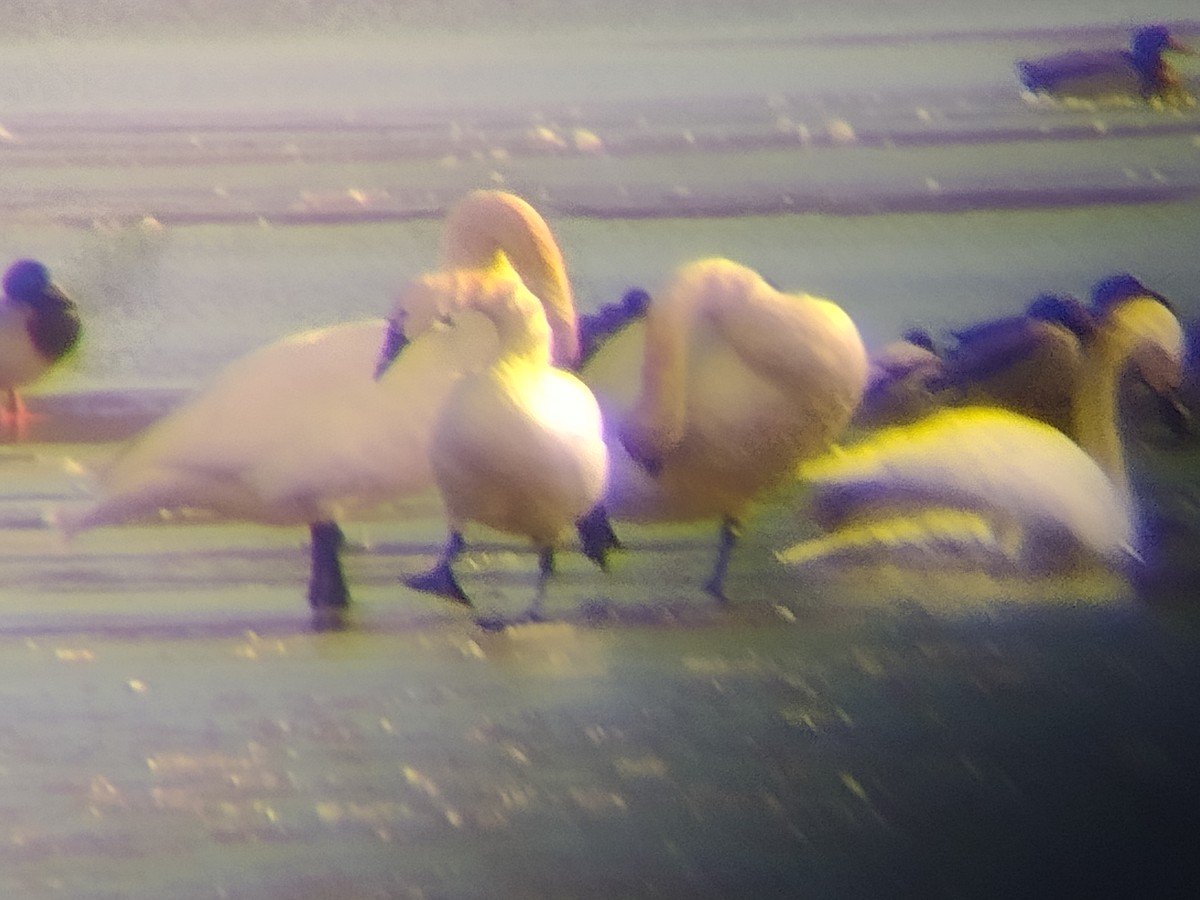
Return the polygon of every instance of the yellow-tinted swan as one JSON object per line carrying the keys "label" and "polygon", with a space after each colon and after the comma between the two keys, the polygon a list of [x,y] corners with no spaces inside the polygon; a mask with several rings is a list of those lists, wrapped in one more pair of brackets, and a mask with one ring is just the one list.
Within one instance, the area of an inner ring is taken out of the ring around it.
{"label": "yellow-tinted swan", "polygon": [[784,550],[779,558],[791,564],[898,561],[924,566],[945,562],[972,565],[987,560],[1012,573],[1035,575],[1068,568],[1082,559],[1118,567],[1134,553],[1136,519],[1116,417],[1119,376],[1133,365],[1153,388],[1163,392],[1180,382],[1183,339],[1179,323],[1167,306],[1150,296],[1131,296],[1103,310],[1084,353],[1072,403],[1074,442],[1063,431],[1005,409],[972,407],[942,409],[914,424],[884,429],[857,445],[802,466],[800,475],[810,483],[813,515],[831,533]]}
{"label": "yellow-tinted swan", "polygon": [[[68,531],[113,524],[172,510],[199,509],[230,517],[278,525],[309,525],[313,541],[309,595],[316,625],[337,625],[349,598],[340,562],[341,530],[335,522],[353,506],[380,502],[431,486],[429,439],[443,401],[462,374],[483,370],[496,356],[496,331],[489,319],[464,314],[458,327],[425,334],[377,381],[373,367],[388,325],[384,319],[348,323],[284,338],[231,364],[204,391],[130,442],[101,476],[96,504],[63,522]],[[574,308],[562,258],[546,223],[529,204],[510,194],[482,190],[467,196],[448,216],[443,238],[441,283],[446,290],[473,289],[495,276],[507,283],[513,268],[542,302],[551,326],[555,357],[570,364],[578,354]]]}
{"label": "yellow-tinted swan", "polygon": [[542,306],[513,270],[504,277],[500,272],[446,289],[444,274],[416,281],[399,299],[380,369],[386,371],[391,356],[400,361],[411,350],[406,344],[425,333],[437,318],[454,318],[464,309],[480,311],[494,323],[499,339],[498,355],[485,371],[467,375],[454,386],[436,419],[430,448],[433,468],[449,521],[450,537],[442,556],[430,572],[408,579],[408,585],[470,604],[450,567],[464,547],[463,530],[471,522],[529,538],[539,550],[541,575],[530,617],[537,617],[557,543],[600,500],[606,476],[607,456],[599,408],[591,392],[575,375],[552,365],[551,334]]}
{"label": "yellow-tinted swan", "polygon": [[6,403],[0,411],[0,424],[19,436],[28,422],[28,414],[16,389],[34,382],[76,346],[82,329],[76,305],[51,279],[48,269],[42,263],[29,259],[21,259],[10,265],[3,278],[3,297],[0,301],[0,390],[6,394]]}
{"label": "yellow-tinted swan", "polygon": [[[723,598],[723,582],[739,521],[755,498],[790,475],[799,461],[822,453],[840,436],[860,398],[867,378],[868,359],[856,326],[840,307],[819,297],[778,292],[752,270],[726,259],[715,258],[686,263],[650,302],[644,322],[634,323],[610,338],[583,367],[582,376],[601,402],[610,451],[610,476],[602,507],[616,520],[681,522],[713,518],[721,520],[719,551],[706,590]],[[629,377],[641,365],[641,380]]]}

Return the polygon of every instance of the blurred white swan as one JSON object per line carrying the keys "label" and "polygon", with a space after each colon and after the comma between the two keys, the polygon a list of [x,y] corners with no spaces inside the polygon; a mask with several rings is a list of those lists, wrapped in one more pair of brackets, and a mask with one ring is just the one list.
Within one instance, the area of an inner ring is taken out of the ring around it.
{"label": "blurred white swan", "polygon": [[1137,295],[1120,299],[1101,312],[1092,338],[1085,346],[1072,404],[1074,442],[1058,429],[1012,411],[987,407],[944,408],[913,424],[884,429],[860,443],[802,466],[799,476],[810,484],[812,515],[829,533],[782,551],[779,559],[794,565],[889,562],[925,567],[938,565],[995,566],[1008,573],[1038,575],[1096,562],[1117,569],[1135,555],[1136,519],[1116,417],[1119,376],[1129,366],[1135,366],[1151,387],[1163,392],[1180,383],[1183,334],[1174,314],[1154,296]]}
{"label": "blurred white swan", "polygon": [[17,389],[36,381],[71,351],[79,340],[81,325],[76,305],[51,279],[48,269],[40,262],[30,259],[20,259],[10,265],[3,277],[3,297],[0,301],[0,389],[6,396],[6,402],[0,410],[0,425],[20,436],[28,422],[28,413]]}
{"label": "blurred white swan", "polygon": [[[308,525],[313,539],[308,595],[317,627],[337,626],[349,597],[340,562],[341,531],[336,521],[357,506],[378,504],[432,485],[428,443],[442,402],[461,375],[484,369],[497,355],[496,330],[489,320],[477,314],[461,316],[457,328],[427,332],[377,381],[373,369],[388,325],[384,319],[351,322],[287,337],[232,363],[202,392],[128,443],[100,476],[95,504],[78,514],[61,517],[67,532],[154,516],[163,511],[202,510],[228,517],[278,525]],[[545,222],[530,205],[509,193],[482,191],[469,194],[447,217],[443,239],[440,286],[446,291],[473,289],[495,276],[506,282],[514,268],[545,306],[556,357],[571,363],[578,353],[574,308],[561,254]]]}
{"label": "blurred white swan", "polygon": [[[602,510],[616,520],[678,522],[715,518],[721,521],[719,550],[705,590],[723,599],[725,573],[740,521],[756,497],[790,476],[799,461],[823,452],[840,436],[862,394],[867,377],[868,359],[856,326],[841,308],[824,298],[778,292],[753,271],[728,259],[712,258],[685,264],[650,302],[644,321],[632,323],[609,338],[583,366],[582,377],[595,393],[604,413],[610,451],[610,475]],[[588,520],[585,541],[608,528],[603,518]]]}
{"label": "blurred white swan", "polygon": [[540,572],[536,597],[526,616],[537,617],[552,567],[554,548],[601,497],[608,465],[599,408],[590,390],[574,374],[553,366],[550,330],[543,307],[511,269],[446,290],[439,274],[416,282],[399,298],[384,356],[402,360],[410,350],[407,343],[424,335],[439,317],[455,318],[463,310],[477,310],[494,323],[499,339],[498,354],[483,372],[467,375],[454,386],[440,410],[433,429],[430,452],[435,478],[447,512],[450,536],[442,556],[429,572],[407,579],[407,585],[471,605],[451,568],[464,546],[463,530],[473,522],[529,538],[539,550]]}

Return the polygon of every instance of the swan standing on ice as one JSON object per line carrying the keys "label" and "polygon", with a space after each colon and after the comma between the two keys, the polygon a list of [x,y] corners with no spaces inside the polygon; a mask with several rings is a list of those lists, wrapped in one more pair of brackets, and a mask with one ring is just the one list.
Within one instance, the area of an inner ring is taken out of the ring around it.
{"label": "swan standing on ice", "polygon": [[19,436],[28,422],[28,413],[16,389],[35,381],[70,352],[78,343],[81,327],[76,305],[51,279],[48,269],[40,262],[30,259],[21,259],[11,264],[2,280],[4,297],[0,304],[0,388],[6,395],[5,405],[0,411],[0,424]]}
{"label": "swan standing on ice", "polygon": [[[407,585],[470,605],[470,601],[453,574],[452,564],[464,547],[463,530],[470,522],[528,537],[539,550],[540,576],[535,600],[526,615],[538,618],[557,543],[600,499],[605,481],[608,457],[598,404],[589,389],[574,375],[552,365],[551,334],[542,305],[512,270],[447,291],[442,274],[417,281],[399,300],[379,367],[385,373],[392,358],[403,359],[409,342],[426,332],[436,320],[469,309],[483,313],[494,323],[499,339],[498,355],[486,370],[461,378],[443,404],[433,429],[430,453],[435,476],[449,519],[450,538],[441,557],[430,572],[407,579]],[[603,547],[590,555],[602,565]]]}
{"label": "swan standing on ice", "polygon": [[1162,25],[1146,25],[1133,30],[1129,50],[1073,51],[1039,59],[1017,61],[1017,71],[1022,85],[1032,94],[1087,101],[1140,99],[1148,101],[1186,105],[1195,103],[1163,56],[1165,52],[1191,53],[1190,48],[1180,42]]}
{"label": "swan standing on ice", "polygon": [[[724,600],[724,579],[739,524],[754,499],[792,474],[798,461],[823,453],[842,433],[863,392],[869,365],[858,330],[843,310],[830,301],[805,294],[780,293],[750,269],[726,259],[712,258],[685,264],[650,303],[644,320],[631,324],[604,343],[584,365],[581,377],[595,393],[603,411],[610,454],[610,475],[602,510],[617,520],[675,522],[717,518],[721,521],[718,555],[705,589]],[[611,534],[602,516],[589,517],[584,541]],[[641,380],[628,377],[641,364]]]}
{"label": "swan standing on ice", "polygon": [[[497,332],[489,320],[478,314],[462,316],[456,328],[427,332],[377,381],[372,367],[389,324],[383,319],[352,322],[287,337],[232,363],[205,390],[131,441],[101,474],[96,503],[78,515],[62,517],[67,533],[174,511],[197,509],[228,517],[276,525],[309,525],[312,545],[308,596],[316,627],[338,627],[350,599],[339,558],[343,536],[336,521],[356,506],[373,505],[430,487],[433,477],[429,461],[430,437],[443,401],[461,376],[485,369],[497,354]],[[574,307],[562,257],[545,221],[524,200],[496,190],[470,193],[447,217],[443,235],[441,283],[445,290],[475,289],[495,276],[506,282],[514,268],[546,308],[556,358],[571,364],[578,354]]]}
{"label": "swan standing on ice", "polygon": [[861,443],[802,466],[799,475],[810,484],[813,517],[831,533],[793,546],[779,554],[782,561],[797,565],[908,560],[920,567],[957,561],[972,566],[989,560],[1011,571],[1032,575],[1067,569],[1082,558],[1117,568],[1134,554],[1136,519],[1116,418],[1119,377],[1127,367],[1134,366],[1151,387],[1164,393],[1180,383],[1183,334],[1175,315],[1153,295],[1125,296],[1102,309],[1084,353],[1072,403],[1074,442],[1060,430],[1008,410],[972,407],[942,409],[914,424],[881,430]]}

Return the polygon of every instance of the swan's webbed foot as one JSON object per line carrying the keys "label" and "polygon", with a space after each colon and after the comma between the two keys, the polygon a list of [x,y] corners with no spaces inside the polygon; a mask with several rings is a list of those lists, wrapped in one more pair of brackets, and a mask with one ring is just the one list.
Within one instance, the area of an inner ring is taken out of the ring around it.
{"label": "swan's webbed foot", "polygon": [[433,568],[421,574],[410,576],[404,579],[405,585],[415,590],[433,594],[469,606],[474,605],[463,590],[455,577],[448,561],[440,560]]}
{"label": "swan's webbed foot", "polygon": [[730,601],[724,590],[723,579],[719,579],[713,577],[704,583],[704,591],[715,600],[722,605],[728,605]]}
{"label": "swan's webbed foot", "polygon": [[554,550],[547,547],[539,550],[539,574],[536,594],[530,606],[522,613],[514,617],[499,615],[481,616],[476,618],[476,624],[485,631],[498,632],[508,627],[523,624],[546,622],[542,609],[547,583],[554,570]]}
{"label": "swan's webbed foot", "polygon": [[309,605],[313,612],[312,626],[317,630],[335,630],[345,627],[345,615],[349,605],[349,594],[340,561],[340,552],[345,537],[336,522],[327,521],[310,524],[311,546],[311,570],[308,592]]}
{"label": "swan's webbed foot", "polygon": [[452,531],[437,563],[427,572],[405,578],[404,583],[412,589],[434,594],[467,606],[474,605],[459,584],[450,566],[460,554],[465,546],[465,542],[460,531]]}
{"label": "swan's webbed foot", "polygon": [[607,556],[609,551],[624,549],[612,527],[604,506],[599,504],[577,521],[576,525],[583,553],[602,569],[607,569]]}
{"label": "swan's webbed foot", "polygon": [[540,623],[547,621],[540,609],[540,605],[535,604],[517,616],[492,615],[476,617],[475,622],[481,629],[491,632],[499,632],[509,627],[523,624]]}

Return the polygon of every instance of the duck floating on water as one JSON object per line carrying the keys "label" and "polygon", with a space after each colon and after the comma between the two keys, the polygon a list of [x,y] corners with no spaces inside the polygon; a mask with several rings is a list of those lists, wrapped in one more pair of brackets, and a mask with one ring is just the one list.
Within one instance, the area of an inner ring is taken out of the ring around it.
{"label": "duck floating on water", "polygon": [[1021,83],[1031,94],[1067,100],[1086,101],[1138,100],[1173,105],[1189,105],[1195,102],[1163,55],[1169,52],[1189,54],[1193,51],[1173,36],[1164,25],[1154,24],[1133,29],[1129,50],[1073,51],[1039,59],[1019,61],[1016,66]]}
{"label": "duck floating on water", "polygon": [[584,542],[613,539],[607,518],[640,522],[684,522],[715,518],[721,522],[717,557],[704,589],[724,600],[724,580],[741,521],[754,500],[789,477],[799,461],[821,454],[841,435],[861,397],[867,378],[867,355],[857,328],[842,308],[828,300],[801,293],[780,293],[754,271],[728,259],[711,258],[685,264],[649,302],[645,317],[632,322],[601,344],[580,371],[603,409],[610,460],[610,475],[602,504],[583,529]]}
{"label": "duck floating on water", "polygon": [[992,407],[942,408],[915,423],[883,429],[855,445],[801,467],[800,475],[811,487],[811,510],[827,534],[798,544],[778,554],[783,562],[798,566],[899,562],[911,566],[996,566],[1010,574],[1035,576],[1092,562],[1118,569],[1136,557],[1137,518],[1116,418],[1118,384],[1123,371],[1132,365],[1153,388],[1165,393],[1180,382],[1183,334],[1175,315],[1155,297],[1137,294],[1116,300],[1099,311],[1095,333],[1087,346],[1072,400],[1074,441],[1059,429],[1013,411]]}
{"label": "duck floating on water", "polygon": [[[438,319],[453,318],[463,310],[480,311],[494,323],[499,339],[498,353],[489,368],[460,379],[442,405],[433,429],[430,456],[449,522],[449,540],[432,570],[406,580],[408,586],[472,605],[453,573],[452,565],[465,547],[464,530],[471,522],[529,538],[538,549],[540,574],[535,600],[523,618],[537,620],[553,564],[553,554],[561,539],[601,498],[607,471],[607,454],[599,408],[590,390],[574,374],[552,365],[551,334],[541,302],[526,288],[515,270],[450,290],[440,283],[447,276],[435,275],[418,281],[403,293],[397,304],[381,362],[381,373],[405,354],[407,344],[427,331]],[[602,566],[604,546],[588,554]],[[480,621],[487,627],[502,627],[504,618]]]}
{"label": "duck floating on water", "polygon": [[[286,337],[232,363],[195,397],[130,441],[99,476],[96,502],[77,514],[64,514],[60,520],[67,533],[190,509],[271,525],[308,525],[311,537],[311,568],[308,593],[315,628],[341,627],[350,599],[340,560],[343,535],[337,521],[355,509],[397,499],[433,486],[429,442],[442,404],[460,377],[486,369],[498,353],[496,326],[480,313],[463,313],[455,328],[424,333],[378,381],[372,368],[389,325],[386,319],[350,322]],[[438,282],[449,292],[474,290],[496,277],[506,283],[514,269],[544,305],[556,360],[571,364],[578,356],[575,312],[562,258],[547,224],[529,204],[512,194],[481,190],[469,195],[446,217]]]}
{"label": "duck floating on water", "polygon": [[3,276],[3,299],[0,303],[0,388],[6,395],[5,405],[0,411],[0,425],[20,437],[28,423],[29,415],[18,389],[36,381],[77,346],[81,333],[81,323],[76,304],[53,282],[46,265],[31,259],[20,259],[11,264]]}

